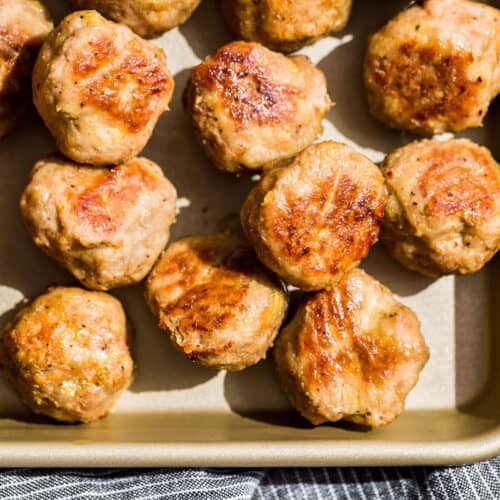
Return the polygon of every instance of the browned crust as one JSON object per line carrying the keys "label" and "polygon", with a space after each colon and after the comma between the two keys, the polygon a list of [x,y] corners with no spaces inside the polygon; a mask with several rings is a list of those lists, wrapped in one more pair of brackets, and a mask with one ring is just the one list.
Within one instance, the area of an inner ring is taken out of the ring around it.
{"label": "browned crust", "polygon": [[73,4],[79,9],[93,9],[98,11],[106,17],[118,23],[122,23],[128,26],[136,33],[146,39],[158,37],[163,33],[170,30],[183,23],[189,18],[202,0],[156,0],[152,3],[151,0],[72,0]]}
{"label": "browned crust", "polygon": [[[420,333],[418,320],[411,310],[395,300],[381,309],[375,332],[363,331],[360,322],[362,298],[352,280],[372,280],[379,289],[379,293],[390,294],[388,290],[363,272],[357,269],[347,274],[335,287],[306,296],[291,323],[287,325],[277,339],[274,356],[280,381],[291,402],[303,416],[316,425],[324,422],[345,419],[374,426],[386,425],[396,418],[404,406],[404,398],[417,382],[419,376],[406,388],[395,386],[394,390],[402,400],[390,407],[382,400],[376,402],[378,408],[368,406],[364,409],[361,400],[356,404],[357,410],[353,415],[346,410],[343,399],[345,395],[355,401],[360,390],[369,393],[391,387],[399,366],[413,362],[418,374],[429,358],[428,349]],[[399,336],[385,331],[382,325],[385,321],[398,323],[400,328],[414,329],[416,337],[411,343],[403,341]]]}
{"label": "browned crust", "polygon": [[278,9],[267,1],[243,0],[221,0],[221,12],[228,26],[234,33],[236,38],[259,42],[272,49],[284,52],[292,52],[329,34],[344,29],[349,19],[352,6],[351,0],[299,0],[282,2]]}
{"label": "browned crust", "polygon": [[[370,248],[377,240],[384,207],[384,201],[375,190],[371,192],[363,189],[348,176],[344,174],[332,192],[333,178],[327,178],[306,198],[290,198],[285,210],[275,209],[274,217],[270,217],[268,227],[271,237],[282,248],[287,259],[294,263],[302,263],[309,272],[328,272],[335,274],[349,266],[353,261],[357,261],[366,256]],[[326,240],[321,240],[318,251],[328,254],[324,266],[317,268],[308,261],[308,256],[312,250],[312,244],[320,231],[328,231],[330,241],[335,241],[335,246],[331,248]],[[334,209],[328,206],[329,202],[334,205]]]}
{"label": "browned crust", "polygon": [[[264,357],[265,353],[272,343],[284,318],[287,307],[287,298],[279,282],[264,269],[249,246],[240,240],[228,234],[223,233],[206,236],[185,238],[171,245],[164,253],[149,276],[146,286],[146,299],[152,311],[159,319],[159,327],[169,334],[174,346],[190,359],[206,366],[231,370],[239,370],[256,363]],[[266,295],[255,298],[262,301],[262,305],[250,303],[251,291],[257,283],[266,287],[258,293]],[[253,329],[252,338],[244,338],[239,335],[241,329]],[[252,308],[261,309],[257,317]]]}
{"label": "browned crust", "polygon": [[219,94],[223,105],[236,124],[244,128],[250,123],[254,123],[260,126],[271,124],[275,125],[285,122],[295,115],[296,110],[295,97],[301,95],[296,87],[274,83],[268,67],[259,64],[254,53],[255,45],[251,43],[237,42],[221,48],[212,58],[209,58],[193,69],[190,85],[204,88]]}
{"label": "browned crust", "polygon": [[133,160],[124,165],[111,167],[107,170],[100,170],[98,174],[92,176],[91,184],[81,191],[77,185],[76,190],[70,185],[66,190],[68,203],[71,207],[77,221],[82,225],[89,225],[94,233],[102,235],[103,238],[108,237],[117,231],[125,217],[124,208],[133,205],[139,198],[142,191],[154,190],[158,180],[146,170],[137,161]]}
{"label": "browned crust", "polygon": [[484,150],[478,148],[474,153],[474,161],[477,166],[483,168],[487,171],[479,178],[467,163],[471,156],[467,150],[459,150],[453,147],[447,148],[445,147],[433,150],[431,155],[420,160],[427,163],[424,174],[420,177],[419,188],[426,201],[425,215],[429,217],[440,217],[460,214],[465,217],[470,216],[479,219],[488,217],[492,214],[495,203],[495,199],[500,191],[500,179],[491,162],[491,156]]}
{"label": "browned crust", "polygon": [[[377,241],[386,201],[386,195],[382,177],[376,166],[360,155],[354,154],[357,161],[364,164],[365,170],[358,174],[361,178],[354,178],[346,173],[339,174],[335,166],[335,153],[329,152],[337,147],[347,149],[342,145],[328,141],[309,147],[295,158],[288,166],[268,172],[250,193],[241,210],[241,223],[246,236],[254,247],[260,259],[283,279],[306,290],[315,290],[327,287],[340,279],[342,275],[367,255],[372,245]],[[325,162],[324,170],[312,189],[307,188],[305,193],[294,188],[290,180],[293,170],[307,170],[313,161]],[[364,178],[369,171],[371,175],[367,182]],[[344,158],[340,157],[339,162],[343,162]]]}
{"label": "browned crust", "polygon": [[[481,229],[488,226],[491,218],[497,217],[500,195],[500,169],[489,151],[465,139],[452,139],[444,142],[427,140],[414,142],[394,151],[386,158],[382,169],[389,192],[389,196],[381,238],[391,255],[403,265],[411,270],[433,277],[454,273],[465,274],[479,270],[496,252],[500,243],[500,237],[494,243],[494,234],[487,234],[488,239],[483,241],[484,234]],[[404,195],[394,182],[404,176],[407,168],[417,168],[410,193]],[[435,243],[447,236],[451,239],[460,236],[454,243],[452,251],[441,248]],[[480,260],[471,256],[480,251],[482,255]],[[454,221],[454,228],[444,231]]]}
{"label": "browned crust", "polygon": [[[105,417],[113,407],[120,393],[128,387],[132,380],[133,362],[129,352],[130,331],[108,328],[111,322],[123,323],[126,328],[130,328],[121,304],[112,296],[97,292],[90,292],[76,288],[52,287],[48,291],[20,309],[12,321],[2,328],[0,338],[0,362],[7,376],[22,398],[34,412],[69,422],[90,422]],[[61,398],[63,381],[75,383],[78,389],[70,406],[62,406],[65,397]],[[95,399],[91,388],[98,388],[104,398]],[[83,356],[85,365],[79,357],[72,359],[71,354],[76,352]],[[108,361],[103,361],[103,353],[109,353]]]}
{"label": "browned crust", "polygon": [[[411,40],[400,44],[395,52],[391,54],[371,56],[369,52],[365,62],[365,79],[367,86],[369,104],[373,115],[397,126],[398,117],[388,114],[383,104],[388,98],[398,99],[398,112],[408,120],[410,130],[427,134],[434,133],[431,123],[440,122],[447,123],[450,130],[461,130],[454,124],[460,124],[467,120],[486,83],[481,77],[471,80],[468,75],[469,68],[473,61],[473,55],[466,51],[450,51],[450,47],[444,48],[435,43],[425,46],[415,40]],[[477,113],[481,116],[487,113],[481,108]]]}
{"label": "browned crust", "polygon": [[[106,113],[116,121],[122,123],[128,132],[137,133],[146,127],[156,112],[155,103],[167,96],[172,96],[174,85],[172,77],[165,69],[165,58],[159,49],[154,55],[144,52],[137,41],[130,41],[127,56],[117,66],[112,63],[119,56],[113,43],[109,38],[97,38],[90,43],[88,47],[75,55],[71,65],[73,76],[80,88],[81,106],[93,106]],[[134,91],[124,104],[120,96],[120,88],[128,85],[134,85]]]}

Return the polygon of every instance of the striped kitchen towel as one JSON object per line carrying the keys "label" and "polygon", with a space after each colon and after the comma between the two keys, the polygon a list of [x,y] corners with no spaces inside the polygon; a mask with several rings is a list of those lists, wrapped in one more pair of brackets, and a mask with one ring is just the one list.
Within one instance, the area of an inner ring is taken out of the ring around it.
{"label": "striped kitchen towel", "polygon": [[296,499],[398,500],[403,499],[471,500],[500,499],[500,457],[491,460],[461,467],[353,468],[298,468],[276,469],[149,469],[145,470],[103,469],[99,470],[9,469],[0,472],[0,500],[103,499],[132,500],[173,499],[188,500],[207,499],[211,500]]}

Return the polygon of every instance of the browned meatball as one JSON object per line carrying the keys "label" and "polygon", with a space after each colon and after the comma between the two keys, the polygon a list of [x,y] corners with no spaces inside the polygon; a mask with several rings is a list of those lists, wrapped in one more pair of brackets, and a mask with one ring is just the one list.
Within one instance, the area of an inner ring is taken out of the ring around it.
{"label": "browned meatball", "polygon": [[237,0],[221,0],[223,15],[231,28],[238,36],[247,40],[256,41],[276,50],[287,51],[293,51],[330,33],[342,30],[348,21],[352,5],[352,0]]}
{"label": "browned meatball", "polygon": [[241,209],[241,220],[244,232],[263,263],[285,280],[305,290],[317,290],[331,286],[339,280],[345,272],[356,266],[368,253],[370,248],[377,240],[386,200],[386,193],[382,175],[379,170],[370,160],[343,144],[329,141],[312,145],[294,159],[288,166],[272,170],[264,175],[261,181],[251,192]]}
{"label": "browned meatball", "polygon": [[140,282],[150,270],[168,241],[170,228],[175,219],[176,211],[176,192],[158,165],[144,158],[137,158],[122,165],[109,168],[101,168],[79,165],[56,155],[39,161],[32,170],[30,182],[21,196],[21,212],[27,227],[36,245],[66,268],[87,287],[98,290],[105,290]]}
{"label": "browned meatball", "polygon": [[230,172],[238,172],[244,169],[259,169],[279,163],[295,155],[309,145],[322,130],[321,120],[332,105],[328,95],[324,74],[305,56],[288,57],[271,51],[256,43],[235,42],[221,48],[213,57],[209,57],[193,70],[184,95],[185,109],[190,116],[197,136],[207,154],[219,169]]}
{"label": "browned meatball", "polygon": [[35,0],[0,0],[0,138],[10,131],[22,117],[31,102],[31,75],[34,62],[38,49],[53,27],[50,16],[46,8],[39,2]]}
{"label": "browned meatball", "polygon": [[399,262],[408,268],[430,276],[454,273],[464,274],[477,271],[491,259],[500,248],[500,168],[486,148],[477,145],[466,139],[453,139],[443,142],[430,140],[416,141],[396,150],[386,158],[383,170],[389,190],[389,194],[382,234],[382,238],[390,252]]}
{"label": "browned meatball", "polygon": [[236,237],[223,233],[211,235],[184,238],[171,245],[162,256],[149,277],[146,286],[146,299],[152,311],[159,318],[159,326],[169,334],[174,346],[191,359],[209,367],[237,371],[255,364],[265,357],[275,338],[284,319],[287,308],[287,297],[278,280],[262,267],[249,247]]}
{"label": "browned meatball", "polygon": [[119,22],[127,25],[139,35],[147,38],[154,37],[179,25],[186,21],[199,4],[201,0],[72,0],[77,8],[86,9],[94,9],[116,22]]}
{"label": "browned meatball", "polygon": [[403,412],[406,397],[417,382],[421,371],[429,358],[429,351],[421,334],[419,321],[413,311],[397,301],[388,289],[359,269],[355,269],[344,276],[340,283],[330,289],[307,296],[294,317],[278,337],[274,351],[274,357],[280,381],[293,406],[312,423],[316,425],[329,421],[347,420],[355,423],[376,427],[389,424]]}
{"label": "browned meatball", "polygon": [[500,11],[484,4],[465,0],[427,0],[421,5],[416,5],[404,11],[371,37],[365,61],[364,75],[369,105],[372,115],[391,127],[426,135],[481,126],[491,100],[500,92]]}
{"label": "browned meatball", "polygon": [[79,11],[67,16],[43,44],[33,72],[33,92],[35,105],[47,126],[55,138],[61,152],[76,162],[100,165],[126,162],[137,155],[146,145],[160,115],[167,110],[173,92],[174,82],[166,64],[166,58],[163,50],[135,35],[128,27],[108,21],[94,11]]}
{"label": "browned meatball", "polygon": [[0,360],[8,377],[23,400],[34,412],[67,422],[91,422],[106,416],[114,407],[120,395],[132,382],[133,363],[127,342],[128,330],[125,313],[119,301],[107,294],[75,288],[53,287],[19,311],[15,318],[3,328],[0,340]]}

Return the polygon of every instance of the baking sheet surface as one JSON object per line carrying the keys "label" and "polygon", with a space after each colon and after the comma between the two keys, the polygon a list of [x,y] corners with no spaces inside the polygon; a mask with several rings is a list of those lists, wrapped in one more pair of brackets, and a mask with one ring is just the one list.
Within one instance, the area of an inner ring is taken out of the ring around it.
{"label": "baking sheet surface", "polygon": [[[494,264],[478,274],[462,278],[447,277],[434,281],[406,271],[393,261],[377,245],[362,266],[394,291],[402,301],[417,311],[432,356],[421,376],[420,382],[407,400],[407,409],[417,411],[452,410],[477,396],[486,382],[489,369],[490,316],[489,311],[488,272]],[[231,221],[254,182],[250,176],[237,179],[218,172],[210,165],[195,142],[190,126],[181,106],[181,95],[191,67],[231,39],[222,22],[214,0],[204,0],[200,8],[186,24],[155,41],[165,49],[170,67],[175,76],[176,90],[170,111],[162,117],[143,155],[157,162],[176,186],[180,197],[178,221],[173,229],[171,241],[185,235],[213,232]],[[134,384],[121,400],[115,414],[107,420],[107,427],[131,414],[157,415],[182,413],[196,416],[201,413],[248,414],[255,412],[288,411],[289,407],[278,386],[269,360],[240,373],[217,372],[192,365],[171,347],[166,336],[157,329],[142,297],[142,285],[112,292],[124,302],[136,330],[135,353],[137,368]],[[412,140],[410,136],[390,131],[370,118],[365,107],[361,82],[361,66],[367,35],[380,26],[406,3],[401,1],[381,2],[357,0],[351,21],[344,33],[324,39],[301,51],[311,57],[326,73],[330,94],[336,105],[325,119],[323,139],[329,138],[348,143],[378,162],[391,150]],[[2,323],[21,299],[41,293],[50,283],[70,284],[72,279],[35,248],[23,227],[18,208],[18,200],[34,162],[55,149],[54,143],[38,118],[34,117],[0,143],[0,210],[1,218],[0,249],[0,319]],[[6,382],[0,377],[0,418],[23,420],[28,414]],[[493,122],[499,111],[498,104],[489,117],[485,127],[463,134],[493,148]],[[47,1],[59,20],[65,11],[63,1]]]}

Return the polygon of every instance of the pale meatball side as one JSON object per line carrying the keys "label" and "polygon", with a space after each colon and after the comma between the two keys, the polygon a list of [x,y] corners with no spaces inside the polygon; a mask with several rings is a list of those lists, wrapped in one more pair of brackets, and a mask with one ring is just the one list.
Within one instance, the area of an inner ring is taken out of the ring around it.
{"label": "pale meatball side", "polygon": [[147,280],[146,289],[146,299],[161,328],[169,335],[174,346],[192,360],[208,367],[234,371],[241,370],[257,363],[265,357],[277,334],[287,312],[287,296],[278,280],[261,265],[250,248],[238,238],[225,233],[184,238],[170,245],[158,262]]}
{"label": "pale meatball side", "polygon": [[324,74],[305,56],[286,56],[273,52],[257,43],[234,42],[223,47],[213,56],[206,59],[193,69],[184,94],[185,108],[190,117],[197,137],[208,156],[221,171],[240,172],[245,169],[255,170],[276,165],[295,155],[312,143],[322,130],[322,119],[331,106]]}
{"label": "pale meatball side", "polygon": [[274,357],[279,380],[292,405],[314,425],[343,419],[358,424],[377,427],[390,423],[403,412],[407,395],[417,383],[419,375],[429,358],[429,352],[420,330],[419,320],[413,311],[396,300],[389,289],[361,270],[356,269],[348,273],[334,288],[306,296],[293,319],[281,332],[276,342]]}
{"label": "pale meatball side", "polygon": [[36,56],[39,48],[52,29],[53,25],[49,12],[41,3],[35,0],[0,0],[0,138],[7,134],[21,120],[31,103],[31,75]]}
{"label": "pale meatball side", "polygon": [[339,281],[344,273],[359,264],[377,240],[386,202],[386,191],[382,174],[375,164],[346,145],[330,141],[309,146],[288,165],[267,172],[256,187],[251,191],[241,210],[241,221],[244,232],[262,262],[286,281],[305,290],[317,290],[328,287]]}
{"label": "pale meatball side", "polygon": [[500,167],[487,149],[465,139],[453,139],[442,142],[434,140],[416,141],[394,151],[384,160],[383,171],[389,191],[389,200],[387,204],[381,237],[390,253],[405,267],[429,276],[438,276],[451,273],[464,274],[478,271],[491,259],[500,248]]}
{"label": "pale meatball side", "polygon": [[22,399],[33,412],[66,422],[93,422],[107,415],[115,406],[121,394],[131,384],[133,373],[133,364],[128,345],[128,325],[124,310],[118,300],[105,293],[87,291],[77,288],[53,287],[21,309],[12,321],[3,328],[0,337],[0,361],[8,378]]}
{"label": "pale meatball side", "polygon": [[139,282],[147,275],[167,243],[171,226],[176,216],[176,191],[159,166],[144,158],[136,158],[124,164],[112,167],[97,167],[78,165],[58,155],[39,160],[32,170],[30,182],[21,196],[21,212],[26,226],[36,245],[43,251],[72,273],[86,287],[98,290],[105,290]]}
{"label": "pale meatball side", "polygon": [[67,16],[43,44],[34,69],[33,78],[33,93],[35,106],[55,139],[59,149],[63,154],[77,162],[98,165],[123,163],[137,155],[146,145],[161,114],[167,110],[173,92],[174,82],[167,66],[163,50],[135,35],[128,27],[108,21],[94,11],[79,11]]}
{"label": "pale meatball side", "polygon": [[486,114],[491,100],[500,92],[500,11],[484,4],[467,0],[427,0],[421,5],[416,5],[401,13],[370,38],[364,66],[364,77],[369,107],[372,115],[390,127],[425,135],[461,130],[481,125]]}
{"label": "pale meatball side", "polygon": [[153,38],[185,22],[191,15],[199,4],[201,0],[73,0],[74,5],[80,9],[93,9],[98,11],[106,17],[116,22],[122,23],[126,25],[139,35],[146,38]]}
{"label": "pale meatball side", "polygon": [[259,42],[272,49],[287,52],[295,50],[333,32],[341,31],[346,25],[349,18],[352,6],[352,0],[296,0],[292,2],[285,0],[262,0],[257,2],[253,0],[221,0],[222,11],[227,23],[237,36],[247,40]]}

